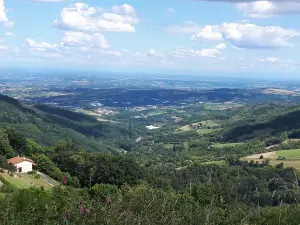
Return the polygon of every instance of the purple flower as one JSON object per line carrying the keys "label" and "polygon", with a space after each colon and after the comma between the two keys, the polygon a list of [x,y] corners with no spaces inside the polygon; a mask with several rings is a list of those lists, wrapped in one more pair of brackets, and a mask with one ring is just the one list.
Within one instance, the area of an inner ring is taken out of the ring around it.
{"label": "purple flower", "polygon": [[85,214],[88,215],[89,213],[89,209],[85,209]]}
{"label": "purple flower", "polygon": [[81,204],[79,209],[80,211],[80,215],[82,215],[84,210],[83,206]]}
{"label": "purple flower", "polygon": [[63,179],[63,184],[66,185],[67,183],[67,177],[65,175]]}

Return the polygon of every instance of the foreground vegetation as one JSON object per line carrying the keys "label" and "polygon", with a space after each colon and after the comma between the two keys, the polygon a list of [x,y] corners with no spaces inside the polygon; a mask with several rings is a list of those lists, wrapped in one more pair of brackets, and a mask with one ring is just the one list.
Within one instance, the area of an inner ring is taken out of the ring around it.
{"label": "foreground vegetation", "polygon": [[120,189],[106,185],[101,185],[91,191],[85,190],[79,190],[61,187],[54,189],[52,193],[36,189],[24,190],[18,191],[5,196],[0,202],[0,207],[1,224],[7,225],[28,224],[94,224],[122,225],[129,224],[165,224],[169,225],[206,224],[262,224],[266,225],[273,224],[297,225],[300,219],[300,208],[296,205],[284,205],[273,207],[249,207],[239,204],[230,205],[218,196],[208,199],[196,197],[200,194],[206,194],[200,190],[192,189],[191,193],[187,192],[182,194],[177,194],[173,192],[166,192],[143,185],[132,187],[125,186]]}

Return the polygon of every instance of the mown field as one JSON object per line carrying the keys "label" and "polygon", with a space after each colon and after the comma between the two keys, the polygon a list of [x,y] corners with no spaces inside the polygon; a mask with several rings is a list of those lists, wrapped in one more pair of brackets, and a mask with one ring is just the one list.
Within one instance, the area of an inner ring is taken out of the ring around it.
{"label": "mown field", "polygon": [[[279,164],[282,162],[285,168],[289,167],[293,167],[297,169],[300,169],[300,149],[295,149],[293,150],[285,150],[270,152],[252,155],[250,156],[244,157],[243,160],[251,161],[252,160],[256,161],[261,162],[266,159],[270,160],[270,165],[274,166]],[[262,159],[261,160],[261,155],[264,158]]]}
{"label": "mown field", "polygon": [[234,147],[239,146],[247,144],[242,142],[241,142],[238,142],[234,143],[222,143],[214,144],[213,147],[218,148]]}
{"label": "mown field", "polygon": [[45,181],[40,177],[38,178],[32,175],[28,174],[19,174],[14,176],[10,176],[10,175],[5,173],[1,173],[0,176],[1,176],[1,180],[3,180],[10,184],[11,185],[19,189],[21,189],[33,187],[42,187],[46,189],[49,189],[54,187]]}

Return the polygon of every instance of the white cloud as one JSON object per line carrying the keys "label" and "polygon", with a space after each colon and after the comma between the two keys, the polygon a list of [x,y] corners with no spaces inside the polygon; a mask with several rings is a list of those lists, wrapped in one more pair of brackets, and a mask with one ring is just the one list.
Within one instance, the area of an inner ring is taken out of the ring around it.
{"label": "white cloud", "polygon": [[222,35],[225,40],[229,40],[236,46],[240,48],[275,48],[293,46],[290,40],[295,37],[300,36],[300,33],[294,30],[285,29],[280,27],[272,26],[259,26],[252,24],[247,23],[247,24],[228,23],[224,23],[221,28]]}
{"label": "white cloud", "polygon": [[223,40],[222,34],[218,31],[218,26],[215,26],[207,25],[201,29],[202,30],[192,36],[191,39],[195,41],[199,41],[208,40],[218,41]]}
{"label": "white cloud", "polygon": [[45,42],[42,42],[38,43],[33,40],[34,39],[26,38],[25,40],[28,47],[33,51],[39,52],[43,52],[49,50],[57,50],[57,48],[58,46],[54,44],[53,45]]}
{"label": "white cloud", "polygon": [[67,31],[69,32],[65,32],[63,37],[62,40],[62,45],[70,47],[83,47],[102,48],[108,48],[109,46],[105,39],[105,38],[102,34],[98,33],[92,34],[93,35],[83,33],[81,32],[75,32]]}
{"label": "white cloud", "polygon": [[201,49],[199,50],[181,47],[178,47],[173,51],[167,54],[171,57],[176,58],[182,58],[189,57],[187,58],[194,57],[200,57],[198,56],[205,57],[214,58],[220,56],[220,52],[219,50],[214,48],[208,49]]}
{"label": "white cloud", "polygon": [[122,56],[122,52],[116,51],[100,51],[100,53],[103,53],[108,55],[117,56]]}
{"label": "white cloud", "polygon": [[14,26],[14,24],[11,20],[10,22],[6,14],[6,10],[4,4],[4,0],[0,0],[0,22],[2,22],[4,26],[10,28]]}
{"label": "white cloud", "polygon": [[143,55],[147,55],[149,57],[164,57],[164,54],[160,52],[157,52],[157,51],[153,49],[149,49],[149,50],[147,54],[143,54]]}
{"label": "white cloud", "polygon": [[220,51],[217,49],[202,49],[204,50],[197,51],[196,55],[197,54],[198,54],[203,57],[218,57],[220,55]]}
{"label": "white cloud", "polygon": [[54,20],[54,26],[61,29],[86,32],[101,32],[105,31],[118,32],[136,32],[135,27],[132,25],[139,23],[139,19],[136,15],[135,11],[133,7],[127,4],[120,6],[112,6],[112,13],[105,13],[99,14],[100,10],[96,8],[90,7],[84,3],[77,3],[72,6],[68,8],[64,8],[61,13],[59,20]]}
{"label": "white cloud", "polygon": [[201,30],[201,27],[196,23],[192,21],[186,21],[184,24],[180,25],[174,25],[167,28],[169,29],[167,29],[169,32],[180,33],[192,34],[197,32]]}
{"label": "white cloud", "polygon": [[150,56],[154,56],[156,53],[157,52],[153,49],[150,49],[148,52],[149,57]]}
{"label": "white cloud", "polygon": [[279,61],[279,58],[273,57],[265,57],[267,58],[263,58],[259,59],[260,62],[267,63],[275,63]]}
{"label": "white cloud", "polygon": [[[292,39],[300,36],[300,32],[290,29],[285,29],[281,27],[275,26],[259,26],[254,24],[246,23],[223,23],[225,24],[212,26],[213,25],[207,25],[200,29],[202,30],[195,34],[191,38],[192,40],[197,41],[211,40],[213,41],[224,40],[229,41],[237,48],[273,48],[288,47],[293,46]],[[181,31],[184,32],[184,30]]]}
{"label": "white cloud", "polygon": [[275,16],[283,15],[288,14],[300,14],[300,2],[286,2],[282,1],[282,2],[261,1],[256,1],[258,2],[245,3],[247,2],[235,4],[237,5],[236,6],[239,10],[243,12],[245,16],[256,18],[267,18]]}
{"label": "white cloud", "polygon": [[8,19],[6,13],[4,4],[4,0],[0,0],[0,22],[8,22]]}
{"label": "white cloud", "polygon": [[167,10],[168,12],[173,13],[174,11],[175,10],[171,7],[170,6]]}
{"label": "white cloud", "polygon": [[281,58],[273,57],[264,57],[266,58],[261,58],[256,60],[257,63],[254,62],[253,64],[260,67],[260,68],[273,69],[285,68],[286,69],[296,69],[300,64],[293,60],[279,59]]}
{"label": "white cloud", "polygon": [[3,34],[6,36],[12,36],[13,35],[12,32],[7,32]]}
{"label": "white cloud", "polygon": [[223,50],[227,48],[226,44],[222,43],[216,46],[214,47],[219,50]]}
{"label": "white cloud", "polygon": [[120,14],[127,14],[135,16],[136,14],[134,7],[131,7],[133,6],[126,4],[122,4],[124,5],[116,5],[112,7],[112,11],[115,13]]}

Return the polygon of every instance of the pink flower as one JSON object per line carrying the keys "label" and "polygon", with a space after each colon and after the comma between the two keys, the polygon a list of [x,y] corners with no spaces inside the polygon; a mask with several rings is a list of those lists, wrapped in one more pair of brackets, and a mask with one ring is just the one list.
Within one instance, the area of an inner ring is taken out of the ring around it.
{"label": "pink flower", "polygon": [[79,209],[80,211],[80,215],[82,215],[84,210],[83,206],[81,204]]}
{"label": "pink flower", "polygon": [[67,177],[65,175],[63,179],[63,184],[66,185],[67,183]]}
{"label": "pink flower", "polygon": [[88,215],[89,213],[89,209],[85,209],[85,214]]}
{"label": "pink flower", "polygon": [[66,212],[66,218],[69,219],[70,219],[70,215],[71,217],[70,212]]}

